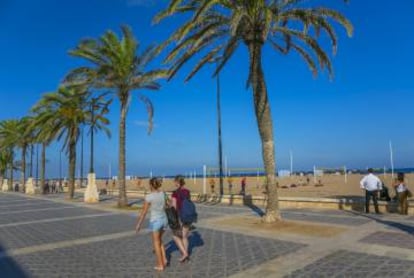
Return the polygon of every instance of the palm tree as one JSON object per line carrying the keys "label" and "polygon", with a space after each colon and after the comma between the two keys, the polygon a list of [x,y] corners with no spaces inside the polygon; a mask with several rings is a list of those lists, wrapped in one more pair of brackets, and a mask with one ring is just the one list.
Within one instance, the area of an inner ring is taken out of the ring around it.
{"label": "palm tree", "polygon": [[57,92],[53,93],[45,94],[39,102],[33,109],[35,111],[40,111],[37,115],[37,124],[42,127],[47,127],[48,131],[45,134],[47,138],[56,138],[59,140],[63,139],[63,146],[69,154],[69,198],[73,200],[75,185],[76,150],[76,147],[80,133],[80,128],[86,121],[87,108],[88,91],[81,87],[60,87]]}
{"label": "palm tree", "polygon": [[0,152],[0,187],[2,186],[4,177],[6,176],[6,171],[7,173],[8,166],[11,161],[11,152],[10,148],[6,149],[1,149]]}
{"label": "palm tree", "polygon": [[[45,194],[45,183],[46,161],[46,149],[49,144],[55,139],[55,134],[51,131],[53,131],[52,122],[43,122],[43,115],[47,114],[49,113],[48,108],[41,99],[41,101],[33,107],[31,111],[33,115],[32,114],[33,119],[32,123],[34,142],[41,145],[42,149],[41,150],[41,161],[40,180],[40,184],[41,192]],[[36,166],[36,178],[37,181],[38,167],[38,166]],[[37,150],[36,160],[38,160],[38,147]],[[38,182],[36,181],[36,186]]]}
{"label": "palm tree", "polygon": [[326,33],[331,43],[334,54],[337,47],[337,36],[331,22],[336,22],[345,27],[347,34],[351,37],[353,30],[352,24],[338,11],[324,7],[311,7],[309,1],[299,0],[171,0],[167,8],[155,17],[155,22],[176,14],[185,14],[189,15],[186,22],[172,34],[165,44],[176,43],[166,58],[166,62],[173,62],[170,78],[174,76],[178,70],[194,56],[201,57],[186,79],[188,80],[206,64],[213,59],[221,59],[215,75],[222,69],[240,44],[244,44],[247,48],[249,55],[249,73],[247,85],[252,86],[255,112],[262,145],[262,154],[267,178],[266,189],[268,195],[264,222],[274,222],[281,219],[279,208],[275,169],[276,169],[272,120],[266,84],[262,64],[262,51],[265,44],[269,45],[275,50],[285,54],[295,50],[304,60],[315,75],[321,69],[326,68],[331,77],[333,72],[330,58],[318,42],[321,32]]}
{"label": "palm tree", "polygon": [[20,119],[18,124],[17,137],[18,138],[17,143],[18,147],[20,147],[22,152],[21,155],[21,183],[23,187],[24,188],[25,188],[26,180],[26,157],[27,149],[30,144],[32,141],[32,125],[30,117],[27,117],[27,116]]}
{"label": "palm tree", "polygon": [[[126,119],[129,105],[133,91],[143,89],[157,90],[161,87],[156,81],[166,75],[165,71],[156,69],[147,71],[148,64],[154,59],[157,51],[155,47],[150,47],[138,56],[137,51],[140,44],[134,37],[130,28],[126,26],[122,26],[122,37],[120,40],[113,31],[108,31],[98,39],[88,39],[81,41],[77,47],[69,52],[71,56],[83,58],[92,64],[89,66],[81,67],[72,71],[66,78],[66,82],[74,84],[87,84],[93,88],[98,89],[105,89],[114,93],[120,102],[119,141],[119,169],[118,173],[119,191],[118,206],[123,207],[128,205],[125,182],[126,156],[125,146],[126,142]],[[149,116],[149,133],[152,128],[152,122],[153,108],[151,102],[145,96],[141,95],[140,98],[146,105]]]}
{"label": "palm tree", "polygon": [[9,171],[9,190],[11,190],[13,185],[13,172],[16,168],[14,160],[14,148],[17,147],[17,143],[19,140],[19,134],[18,130],[19,126],[19,120],[15,119],[11,119],[9,120],[5,120],[0,122],[0,136],[2,144],[1,149],[9,152],[9,161],[8,165]]}

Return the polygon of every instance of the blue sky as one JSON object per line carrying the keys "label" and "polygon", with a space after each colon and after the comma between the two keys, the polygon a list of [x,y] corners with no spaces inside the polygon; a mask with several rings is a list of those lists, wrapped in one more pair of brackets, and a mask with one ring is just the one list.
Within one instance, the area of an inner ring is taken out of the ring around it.
{"label": "blue sky", "polygon": [[[383,1],[379,4],[376,0],[352,1],[348,6],[339,1],[314,1],[327,4],[342,11],[355,25],[354,37],[348,40],[343,29],[338,29],[339,39],[338,53],[333,59],[335,78],[331,82],[325,71],[315,79],[296,53],[285,56],[265,49],[264,68],[270,97],[276,146],[277,169],[289,168],[289,150],[293,153],[295,170],[310,169],[315,165],[323,167],[338,167],[346,164],[348,168],[389,167],[389,140],[393,144],[395,167],[414,167],[414,131],[412,117],[414,98],[414,81],[412,67],[414,60],[414,40],[411,36],[414,20],[411,14],[414,4],[413,0]],[[109,29],[119,32],[120,24],[130,24],[143,49],[154,42],[159,43],[181,22],[179,18],[170,19],[155,26],[151,25],[152,16],[167,4],[167,0],[91,0],[87,1],[23,0],[0,0],[0,95],[1,99],[0,120],[23,117],[43,93],[53,91],[68,71],[82,64],[80,60],[68,56],[67,52],[85,37],[97,37]],[[195,170],[200,173],[203,164],[213,167],[217,165],[217,140],[215,84],[207,67],[188,83],[183,82],[187,67],[173,81],[162,83],[162,90],[155,92],[142,92],[152,100],[155,108],[155,128],[151,136],[146,135],[146,108],[134,97],[127,119],[127,175],[145,175],[151,170],[157,175],[183,173]],[[242,46],[221,74],[223,146],[229,167],[262,167],[261,148],[253,108],[251,91],[244,88],[248,68],[246,49]],[[112,174],[116,175],[117,164],[119,103],[115,101],[110,114],[112,134],[111,140],[99,134],[97,143],[96,168],[98,175],[106,175],[111,163]],[[48,149],[48,171],[51,176],[57,174],[59,147],[56,143]],[[68,170],[64,162],[64,174]],[[85,165],[90,160],[85,156]]]}

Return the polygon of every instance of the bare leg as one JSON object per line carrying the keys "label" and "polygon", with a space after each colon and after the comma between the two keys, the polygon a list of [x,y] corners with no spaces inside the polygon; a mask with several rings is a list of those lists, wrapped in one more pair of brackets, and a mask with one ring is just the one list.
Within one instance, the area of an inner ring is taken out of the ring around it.
{"label": "bare leg", "polygon": [[161,251],[162,263],[165,268],[167,265],[167,261],[165,248],[162,240],[162,237],[164,233],[164,230],[161,230],[160,233],[160,245]]}
{"label": "bare leg", "polygon": [[183,246],[186,251],[187,257],[188,255],[189,243],[188,239],[189,233],[189,227],[183,226],[182,231],[183,239],[182,237],[183,245]]}
{"label": "bare leg", "polygon": [[188,255],[187,249],[184,248],[183,240],[179,237],[174,235],[173,237],[174,241],[176,244],[179,250],[182,255],[182,257],[187,257]]}
{"label": "bare leg", "polygon": [[156,260],[157,264],[156,267],[162,269],[164,268],[164,265],[162,259],[161,243],[160,238],[160,232],[152,232],[153,247],[156,255]]}

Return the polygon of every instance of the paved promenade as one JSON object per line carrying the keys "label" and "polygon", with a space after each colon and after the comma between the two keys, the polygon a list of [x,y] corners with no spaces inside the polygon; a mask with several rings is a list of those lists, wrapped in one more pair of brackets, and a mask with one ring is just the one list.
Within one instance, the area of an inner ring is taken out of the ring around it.
{"label": "paved promenade", "polygon": [[[330,237],[320,237],[294,233],[278,233],[260,230],[254,230],[236,226],[220,225],[218,220],[229,219],[239,216],[256,216],[261,208],[198,204],[199,221],[190,238],[191,262],[183,264],[177,263],[180,255],[171,240],[171,233],[167,232],[164,238],[171,264],[162,274],[152,270],[155,263],[148,229],[136,235],[134,231],[136,211],[120,211],[113,209],[116,200],[107,199],[98,205],[85,205],[81,200],[69,202],[64,200],[62,195],[37,196],[31,197],[22,194],[0,193],[0,277],[188,277],[397,277],[414,277],[414,217],[391,214],[379,215],[340,211],[283,210],[284,219],[330,227],[339,227],[344,231]],[[140,204],[142,200],[130,200]]]}

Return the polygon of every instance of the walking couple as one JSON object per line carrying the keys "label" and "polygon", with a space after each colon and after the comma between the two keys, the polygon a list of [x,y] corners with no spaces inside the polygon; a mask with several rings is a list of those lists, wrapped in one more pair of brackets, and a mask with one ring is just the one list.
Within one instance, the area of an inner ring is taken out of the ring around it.
{"label": "walking couple", "polygon": [[[153,268],[158,271],[163,271],[168,264],[164,245],[162,241],[162,237],[168,225],[168,221],[165,211],[166,206],[170,205],[174,207],[180,215],[184,199],[190,199],[190,191],[185,186],[185,182],[183,176],[177,175],[174,180],[175,185],[177,188],[172,195],[171,201],[166,198],[166,194],[161,190],[162,180],[158,178],[150,178],[150,185],[151,193],[146,196],[142,211],[138,218],[138,221],[136,225],[136,232],[139,233],[146,215],[149,210],[150,214],[149,228],[152,233],[153,248],[156,256],[156,266]],[[174,241],[180,251],[181,255],[179,262],[182,263],[189,261],[189,241],[188,239],[191,223],[184,222],[180,219],[181,224],[177,229],[172,231]]]}

